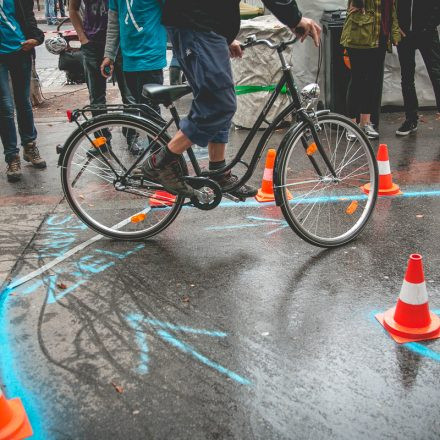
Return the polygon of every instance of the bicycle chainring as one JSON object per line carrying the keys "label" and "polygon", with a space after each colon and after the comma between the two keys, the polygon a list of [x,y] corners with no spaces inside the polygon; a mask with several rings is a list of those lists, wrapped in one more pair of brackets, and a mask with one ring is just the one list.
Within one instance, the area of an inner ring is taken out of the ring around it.
{"label": "bicycle chainring", "polygon": [[190,199],[192,204],[197,208],[203,210],[212,210],[218,206],[222,199],[222,192],[220,186],[214,181],[207,178],[197,177],[185,177],[185,182],[189,184],[193,188],[197,191],[196,195]]}

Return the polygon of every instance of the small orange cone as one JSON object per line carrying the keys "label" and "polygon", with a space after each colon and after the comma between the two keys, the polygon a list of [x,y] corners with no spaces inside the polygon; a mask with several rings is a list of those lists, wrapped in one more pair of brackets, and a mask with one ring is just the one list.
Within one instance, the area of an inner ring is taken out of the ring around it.
{"label": "small orange cone", "polygon": [[1,389],[0,390],[0,440],[20,440],[32,436],[33,432],[25,411],[20,399],[17,398],[7,401]]}
{"label": "small orange cone", "polygon": [[412,254],[409,259],[408,266],[400,293],[399,298],[395,307],[383,313],[377,314],[376,318],[385,328],[396,342],[401,343],[433,339],[440,338],[440,318],[429,310],[428,297],[424,277],[422,261],[422,256],[417,254]]}
{"label": "small orange cone", "polygon": [[171,206],[175,202],[176,198],[177,197],[167,192],[162,190],[158,190],[152,195],[149,201],[150,206],[155,207]]}
{"label": "small orange cone", "polygon": [[[378,196],[389,196],[403,194],[400,190],[399,186],[393,183],[388,154],[388,149],[386,144],[381,144],[378,149],[377,158],[379,173],[379,183]],[[364,193],[368,194],[370,190],[370,182],[362,186]]]}
{"label": "small orange cone", "polygon": [[[255,197],[258,202],[271,202],[275,200],[273,188],[273,171],[276,155],[276,149],[269,149],[267,154],[265,168],[262,181],[262,185]],[[289,200],[291,200],[292,196],[288,190],[287,191]]]}

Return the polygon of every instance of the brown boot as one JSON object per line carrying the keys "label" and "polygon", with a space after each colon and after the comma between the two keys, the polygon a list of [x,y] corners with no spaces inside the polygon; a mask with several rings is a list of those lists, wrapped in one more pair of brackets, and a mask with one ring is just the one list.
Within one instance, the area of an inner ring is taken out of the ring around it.
{"label": "brown boot", "polygon": [[7,165],[7,169],[6,173],[8,181],[11,182],[16,182],[21,180],[21,166],[20,159],[19,155],[16,155]]}
{"label": "brown boot", "polygon": [[38,149],[35,142],[29,144],[24,146],[23,159],[28,162],[31,162],[34,167],[37,168],[41,169],[46,168],[46,163],[41,157]]}

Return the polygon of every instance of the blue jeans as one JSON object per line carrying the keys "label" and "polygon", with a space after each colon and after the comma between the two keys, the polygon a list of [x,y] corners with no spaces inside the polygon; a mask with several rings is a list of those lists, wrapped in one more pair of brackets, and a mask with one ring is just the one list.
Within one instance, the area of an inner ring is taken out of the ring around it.
{"label": "blue jeans", "polygon": [[52,24],[56,23],[57,19],[57,17],[55,9],[55,1],[53,0],[45,0],[45,17],[47,21],[47,24]]}
{"label": "blue jeans", "polygon": [[[19,152],[17,145],[17,136],[14,118],[14,99],[17,115],[17,119],[21,142],[23,146],[33,142],[37,137],[37,132],[34,123],[32,108],[30,97],[30,88],[32,65],[31,53],[21,51],[5,55],[0,55],[0,138],[3,144],[6,162],[9,163]],[[14,96],[12,94],[9,82],[9,72],[10,74]]]}
{"label": "blue jeans", "polygon": [[213,32],[202,32],[189,29],[168,27],[168,31],[175,55],[188,82],[193,92],[194,99],[188,116],[181,121],[180,129],[193,143],[205,148],[209,142],[218,143],[227,143],[232,120],[237,108],[234,84],[227,41],[223,36]]}

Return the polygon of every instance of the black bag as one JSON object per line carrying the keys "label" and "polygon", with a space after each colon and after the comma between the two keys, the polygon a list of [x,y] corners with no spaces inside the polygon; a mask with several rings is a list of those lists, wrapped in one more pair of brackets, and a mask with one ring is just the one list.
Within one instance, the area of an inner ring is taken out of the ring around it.
{"label": "black bag", "polygon": [[58,66],[59,70],[67,72],[66,73],[67,82],[71,84],[81,84],[85,82],[85,74],[83,64],[83,56],[81,50],[68,50],[63,52],[59,55],[59,59]]}

